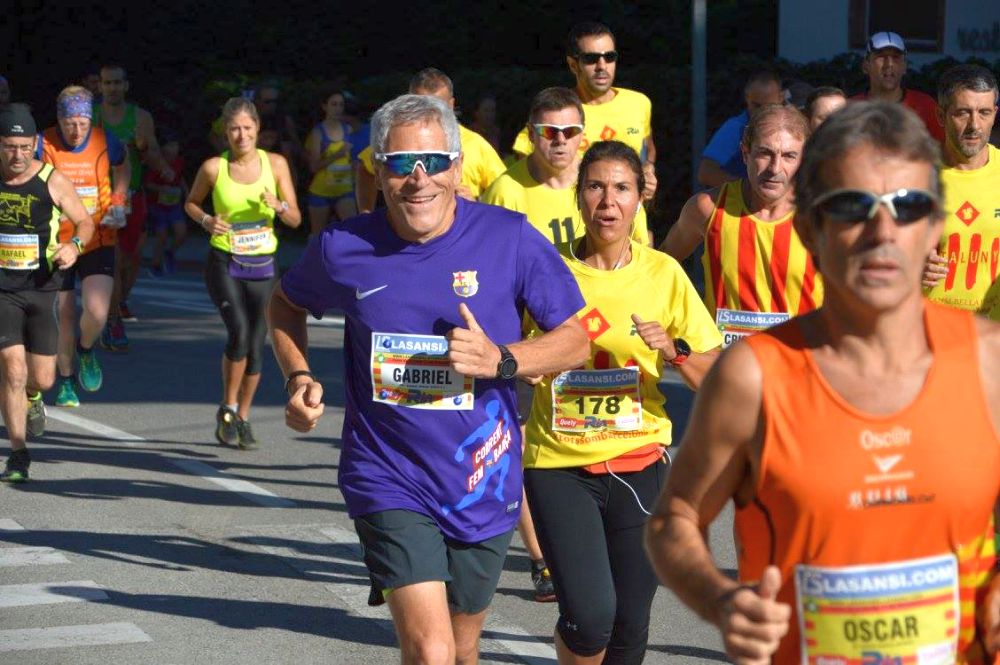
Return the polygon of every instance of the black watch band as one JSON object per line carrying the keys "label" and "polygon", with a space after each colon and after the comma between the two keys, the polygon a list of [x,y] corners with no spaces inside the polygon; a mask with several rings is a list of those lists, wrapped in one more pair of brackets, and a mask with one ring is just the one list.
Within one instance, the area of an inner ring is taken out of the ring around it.
{"label": "black watch band", "polygon": [[497,344],[498,348],[501,354],[500,360],[497,366],[496,378],[507,380],[515,378],[518,367],[517,362],[513,355],[505,345]]}
{"label": "black watch band", "polygon": [[310,371],[306,370],[298,370],[290,373],[287,378],[285,384],[284,389],[287,395],[290,384],[293,380],[298,377],[303,376],[308,376],[311,380],[315,381],[315,377]]}

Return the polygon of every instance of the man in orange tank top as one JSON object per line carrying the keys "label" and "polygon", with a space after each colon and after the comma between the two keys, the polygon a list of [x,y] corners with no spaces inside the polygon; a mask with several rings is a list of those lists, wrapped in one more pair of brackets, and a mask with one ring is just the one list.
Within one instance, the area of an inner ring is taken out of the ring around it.
{"label": "man in orange tank top", "polygon": [[765,106],[753,115],[744,133],[741,149],[747,168],[747,177],[725,183],[720,187],[696,194],[688,200],[660,248],[681,262],[705,242],[705,303],[721,330],[726,347],[742,337],[814,309],[822,299],[822,286],[812,261],[793,228],[795,205],[792,181],[801,161],[803,145],[809,133],[808,121],[794,106]]}
{"label": "man in orange tank top", "polygon": [[[826,279],[825,301],[819,309],[738,343],[720,357],[699,390],[692,418],[647,532],[647,546],[660,578],[689,606],[720,629],[727,653],[737,663],[956,663],[1000,663],[1000,579],[997,575],[992,513],[1000,498],[1000,324],[924,300],[920,284],[925,255],[936,245],[943,225],[938,145],[911,111],[891,102],[858,102],[831,116],[808,141],[795,181],[798,209],[795,225]],[[740,581],[733,581],[716,568],[703,535],[729,499],[735,501]]]}
{"label": "man in orange tank top", "polygon": [[[42,160],[53,165],[69,178],[82,202],[98,226],[75,266],[66,271],[58,298],[59,325],[57,406],[79,407],[74,378],[85,391],[94,392],[101,387],[104,376],[93,349],[107,321],[114,282],[116,237],[118,229],[125,225],[126,217],[124,205],[127,197],[130,162],[125,148],[113,135],[94,125],[92,93],[80,86],[68,86],[57,97],[57,124],[44,132],[40,151]],[[64,218],[59,238],[65,242],[72,234],[72,224]],[[80,285],[82,312],[77,333],[76,284]],[[79,375],[74,375],[74,360],[79,357]]]}

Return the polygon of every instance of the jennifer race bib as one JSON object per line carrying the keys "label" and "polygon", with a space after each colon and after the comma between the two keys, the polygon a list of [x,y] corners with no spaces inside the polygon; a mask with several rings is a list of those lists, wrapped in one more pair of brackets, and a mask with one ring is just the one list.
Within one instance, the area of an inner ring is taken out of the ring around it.
{"label": "jennifer race bib", "polygon": [[447,358],[448,342],[443,336],[381,333],[373,332],[371,350],[371,374],[373,390],[373,401],[403,407],[437,410],[471,410],[474,405],[475,378],[454,371]]}
{"label": "jennifer race bib", "polygon": [[40,265],[39,238],[37,234],[0,234],[0,267],[9,270],[28,271],[37,269]]}
{"label": "jennifer race bib", "polygon": [[880,565],[827,568],[798,565],[795,571],[796,596],[802,640],[801,649],[803,663],[828,665],[854,663],[946,665],[955,663],[960,616],[957,560],[952,554]]}
{"label": "jennifer race bib", "polygon": [[556,431],[569,432],[584,432],[596,430],[630,431],[641,429],[642,415],[638,367],[616,369],[574,370],[561,373],[551,383],[553,411],[552,429]]}
{"label": "jennifer race bib", "polygon": [[728,347],[740,339],[787,321],[792,316],[787,313],[761,312],[753,312],[718,308],[716,315],[716,324],[723,337],[723,348]]}
{"label": "jennifer race bib", "polygon": [[258,254],[267,251],[273,231],[264,220],[247,222],[233,223],[229,232],[231,253],[241,255]]}

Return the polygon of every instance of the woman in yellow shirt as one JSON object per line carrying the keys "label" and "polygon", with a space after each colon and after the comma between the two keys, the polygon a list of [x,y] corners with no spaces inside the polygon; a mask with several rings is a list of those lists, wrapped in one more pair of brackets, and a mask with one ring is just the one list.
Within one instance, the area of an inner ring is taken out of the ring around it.
{"label": "woman in yellow shirt", "polygon": [[545,558],[553,578],[560,611],[555,638],[560,663],[640,663],[646,650],[650,607],[658,583],[643,550],[643,527],[664,481],[668,465],[665,449],[671,442],[671,425],[658,384],[666,366],[673,367],[692,388],[697,386],[713,362],[723,340],[691,282],[674,259],[629,238],[644,186],[643,166],[634,150],[619,141],[593,143],[580,162],[576,196],[585,226],[585,237],[559,247],[587,302],[578,314],[591,339],[591,357],[582,368],[542,378],[536,387],[526,437],[524,461],[527,496]]}
{"label": "woman in yellow shirt", "polygon": [[328,92],[323,100],[324,119],[311,130],[304,144],[305,152],[310,170],[313,174],[307,197],[311,234],[319,234],[330,218],[331,209],[340,221],[358,214],[354,198],[354,184],[350,137],[351,128],[343,119],[345,104],[344,94],[337,90]]}
{"label": "woman in yellow shirt", "polygon": [[[278,241],[274,231],[275,217],[291,229],[300,225],[301,219],[288,163],[283,156],[257,148],[260,118],[253,102],[242,97],[228,99],[221,112],[230,149],[206,160],[199,169],[185,204],[186,213],[211,234],[209,255],[206,261],[205,278],[209,294],[220,312],[228,334],[222,365],[223,399],[216,415],[216,439],[223,445],[237,444],[242,449],[255,448],[257,443],[249,424],[249,410],[260,379],[263,345],[266,332],[265,311],[271,291],[277,280],[274,257]],[[208,214],[201,205],[210,193],[214,214]]]}

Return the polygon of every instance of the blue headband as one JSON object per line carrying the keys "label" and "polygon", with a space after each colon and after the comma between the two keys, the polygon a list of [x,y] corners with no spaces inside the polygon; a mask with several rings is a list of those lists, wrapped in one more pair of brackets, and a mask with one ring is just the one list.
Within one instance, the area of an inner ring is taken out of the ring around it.
{"label": "blue headband", "polygon": [[57,114],[59,118],[81,117],[93,118],[93,110],[92,101],[89,96],[80,94],[68,96],[58,101],[57,108]]}

